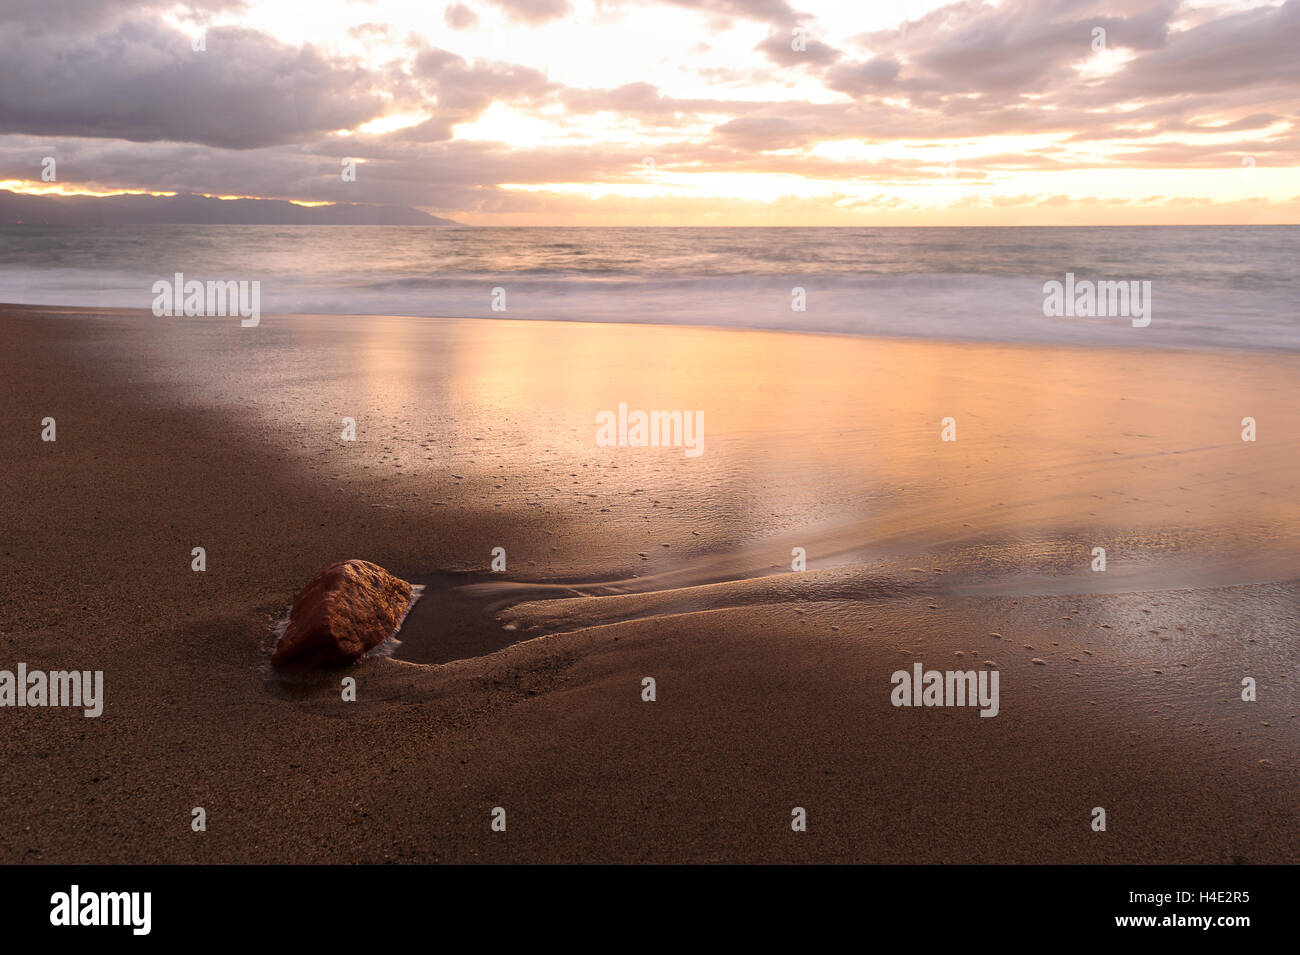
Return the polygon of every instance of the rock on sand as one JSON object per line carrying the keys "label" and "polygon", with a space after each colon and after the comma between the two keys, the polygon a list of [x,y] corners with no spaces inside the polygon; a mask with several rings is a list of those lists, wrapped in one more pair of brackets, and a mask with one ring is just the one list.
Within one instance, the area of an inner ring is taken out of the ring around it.
{"label": "rock on sand", "polygon": [[378,565],[362,560],[350,560],[331,565],[316,575],[297,596],[293,604],[287,626],[276,646],[272,659],[273,666],[303,669],[341,666],[355,661],[384,640],[398,628],[410,604],[413,585],[390,574]]}

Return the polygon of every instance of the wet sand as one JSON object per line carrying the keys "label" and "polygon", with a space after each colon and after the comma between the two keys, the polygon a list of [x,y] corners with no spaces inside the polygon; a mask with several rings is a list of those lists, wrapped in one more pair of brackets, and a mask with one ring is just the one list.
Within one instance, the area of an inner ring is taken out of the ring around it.
{"label": "wet sand", "polygon": [[[742,861],[1275,863],[1300,861],[1300,600],[1300,412],[1293,403],[1300,356],[966,345],[682,328],[422,319],[266,316],[255,330],[231,322],[2,306],[5,522],[0,548],[0,667],[104,669],[106,708],[98,720],[64,710],[0,709],[0,862]],[[273,627],[299,587],[328,562],[359,556],[428,587],[392,655],[313,679],[282,681],[268,667]],[[892,707],[890,674],[918,662],[935,669],[999,668],[1002,710]],[[594,415],[622,402],[634,408],[704,411],[704,451],[597,447]],[[357,678],[358,702],[340,701],[341,676]],[[1242,677],[1257,679],[1259,702],[1240,701]],[[190,571],[192,547],[207,548],[207,572]],[[489,573],[492,548],[506,548],[507,571]],[[794,806],[808,810],[808,832],[790,831]],[[507,808],[507,832],[489,830],[494,806]],[[190,831],[194,806],[207,809],[208,832]],[[43,417],[57,419],[57,442],[39,440]],[[1108,810],[1106,833],[1089,829],[1094,806]],[[1240,440],[1244,416],[1257,419],[1258,441]],[[343,417],[357,420],[357,442],[340,441]],[[1107,548],[1107,571],[1090,570],[1094,546]],[[656,678],[657,702],[641,702],[643,677]],[[790,572],[792,548],[807,551],[807,571]],[[958,440],[940,441],[941,419],[952,416]]]}

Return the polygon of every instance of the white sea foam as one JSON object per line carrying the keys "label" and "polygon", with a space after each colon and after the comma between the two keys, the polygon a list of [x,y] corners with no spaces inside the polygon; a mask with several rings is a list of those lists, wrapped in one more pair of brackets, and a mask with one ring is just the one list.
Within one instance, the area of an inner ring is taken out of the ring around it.
{"label": "white sea foam", "polygon": [[[1300,253],[1300,227],[988,229],[507,229],[154,226],[78,229],[24,226],[0,228],[0,302],[150,309],[153,283],[163,273],[238,275],[261,281],[263,313],[314,313],[664,323],[961,340],[1151,347],[1300,349],[1300,287],[1293,270]],[[1050,317],[1043,315],[1043,283],[1069,272],[1084,280],[1123,276],[1150,282],[1159,303],[1158,318],[1145,328],[1106,318]],[[806,311],[791,310],[792,289],[805,289]],[[506,290],[506,311],[492,310],[492,288]]]}

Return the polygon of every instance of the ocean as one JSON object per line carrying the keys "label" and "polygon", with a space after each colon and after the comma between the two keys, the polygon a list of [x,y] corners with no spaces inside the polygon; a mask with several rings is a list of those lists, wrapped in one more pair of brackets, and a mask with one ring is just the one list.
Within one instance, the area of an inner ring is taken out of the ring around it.
{"label": "ocean", "polygon": [[[704,325],[930,339],[1122,346],[1300,350],[1300,226],[1004,228],[528,228],[172,225],[78,227],[26,225],[0,227],[0,303],[151,308],[154,282],[182,273],[187,280],[259,281],[262,313],[401,315]],[[1150,289],[1150,323],[1139,327],[1125,315],[1045,315],[1046,283],[1068,281],[1123,282]]]}

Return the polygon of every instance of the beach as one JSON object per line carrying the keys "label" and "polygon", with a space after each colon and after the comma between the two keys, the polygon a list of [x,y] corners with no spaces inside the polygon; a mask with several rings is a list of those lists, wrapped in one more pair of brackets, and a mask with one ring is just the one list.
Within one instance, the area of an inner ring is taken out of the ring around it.
{"label": "beach", "polygon": [[[1290,863],[1300,862],[1300,412],[1294,400],[1300,353],[929,341],[694,327],[371,316],[264,315],[255,329],[230,318],[161,319],[140,310],[0,306],[5,420],[0,666],[104,671],[104,713],[91,720],[74,710],[12,710],[0,744],[2,791],[29,795],[0,803],[0,859],[7,863],[466,862]],[[298,591],[321,567],[355,557],[429,588],[388,651],[341,671],[288,680],[268,666],[276,627]],[[1000,711],[892,705],[891,674],[925,668],[999,671]],[[699,456],[678,447],[601,447],[596,415],[622,406],[703,413]],[[341,700],[342,678],[356,678],[356,702]],[[791,831],[793,808],[806,809],[807,832]],[[493,808],[505,808],[507,831],[491,830]],[[491,572],[493,548],[505,548],[506,570]],[[192,548],[205,548],[206,570],[191,570]],[[191,829],[193,808],[205,808],[207,831]],[[41,441],[44,418],[57,421],[57,440]],[[1093,808],[1106,809],[1107,830],[1093,831]],[[1256,682],[1257,701],[1242,701],[1243,678]]]}

